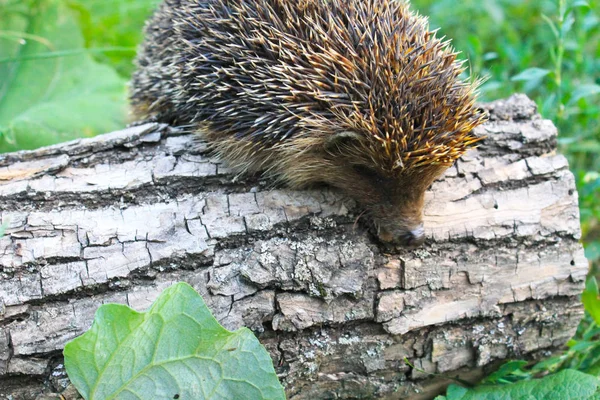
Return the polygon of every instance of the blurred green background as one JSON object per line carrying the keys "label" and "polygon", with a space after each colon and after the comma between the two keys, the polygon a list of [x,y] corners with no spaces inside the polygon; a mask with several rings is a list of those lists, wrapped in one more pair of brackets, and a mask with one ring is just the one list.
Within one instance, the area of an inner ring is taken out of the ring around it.
{"label": "blurred green background", "polygon": [[[552,120],[559,127],[559,150],[568,157],[578,185],[584,242],[587,258],[594,263],[597,274],[600,253],[600,0],[412,0],[412,8],[430,17],[431,27],[441,27],[441,34],[453,39],[454,46],[463,52],[475,74],[488,78],[482,89],[482,101],[505,98],[516,92],[524,92],[536,101],[543,116]],[[127,122],[126,84],[133,69],[132,60],[142,36],[142,25],[159,0],[0,0],[0,152],[28,149],[84,136],[89,136],[122,128]],[[582,323],[578,340],[588,341],[600,333],[590,314],[600,319],[600,303],[597,299],[598,288],[591,282],[586,293],[591,293],[586,306],[588,317]],[[586,347],[586,352],[594,352],[593,364],[600,360],[600,342],[596,346]]]}

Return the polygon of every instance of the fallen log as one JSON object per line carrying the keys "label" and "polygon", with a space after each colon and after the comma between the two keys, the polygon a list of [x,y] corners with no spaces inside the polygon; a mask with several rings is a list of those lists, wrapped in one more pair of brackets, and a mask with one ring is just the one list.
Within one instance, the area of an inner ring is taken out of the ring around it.
{"label": "fallen log", "polygon": [[566,159],[556,153],[556,128],[537,114],[535,104],[524,96],[518,95],[483,106],[491,117],[477,132],[488,136],[482,145],[466,154],[428,191],[424,222],[428,238],[422,249],[387,252],[357,219],[357,206],[330,188],[295,191],[273,186],[259,177],[237,177],[223,164],[211,156],[202,142],[175,128],[153,123],[33,151],[0,155],[0,219],[6,230],[0,241],[0,399],[33,399],[41,393],[60,392],[67,384],[61,353],[65,343],[87,330],[99,305],[109,302],[125,303],[138,310],[145,310],[165,287],[184,280],[200,292],[217,319],[227,328],[250,327],[269,351],[290,399],[367,398],[432,398],[450,382],[427,372],[476,380],[500,362],[510,358],[538,358],[558,349],[572,336],[583,313],[579,298],[588,268],[581,245],[577,193]]}

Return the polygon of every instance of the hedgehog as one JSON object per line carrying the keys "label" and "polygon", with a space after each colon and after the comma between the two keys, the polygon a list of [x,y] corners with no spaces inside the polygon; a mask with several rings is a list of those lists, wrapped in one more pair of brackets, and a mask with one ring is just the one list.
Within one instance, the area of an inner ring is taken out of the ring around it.
{"label": "hedgehog", "polygon": [[424,243],[423,213],[425,192],[436,179],[481,138],[471,131],[486,119],[475,104],[479,80],[462,77],[466,69],[449,42],[429,29],[427,19],[411,11],[404,0],[164,0],[146,24],[144,41],[136,61],[137,69],[132,78],[130,97],[134,117],[139,120],[154,120],[188,127],[200,134],[214,152],[238,172],[261,173],[294,188],[323,184],[337,188],[355,200],[364,210],[381,241],[390,245],[415,247]]}

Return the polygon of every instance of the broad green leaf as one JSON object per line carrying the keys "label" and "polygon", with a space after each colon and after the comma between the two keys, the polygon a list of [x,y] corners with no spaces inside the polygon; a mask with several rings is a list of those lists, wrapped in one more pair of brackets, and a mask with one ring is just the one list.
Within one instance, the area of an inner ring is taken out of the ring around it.
{"label": "broad green leaf", "polygon": [[112,68],[96,63],[83,47],[83,38],[73,12],[59,0],[43,0],[27,3],[30,7],[16,8],[5,8],[0,2],[0,25],[4,34],[0,36],[0,105],[0,152],[39,147],[83,136],[89,136],[118,129],[124,125],[126,112],[126,97],[125,82]]}
{"label": "broad green leaf", "polygon": [[461,399],[468,391],[468,389],[458,385],[454,384],[453,384],[448,387],[447,392],[447,396],[449,400],[456,399]]}
{"label": "broad green leaf", "polygon": [[538,400],[542,399],[579,400],[592,400],[594,397],[599,385],[599,381],[596,377],[574,370],[565,370],[556,374],[550,375],[542,379],[523,381],[516,383],[504,385],[482,386],[467,390],[460,391],[452,385],[448,390],[447,396],[439,396],[437,400]]}
{"label": "broad green leaf", "polygon": [[535,68],[529,68],[516,75],[511,78],[512,81],[525,81],[540,80],[551,72],[550,70],[539,68],[533,67]]}
{"label": "broad green leaf", "polygon": [[101,306],[97,312],[92,328],[83,335],[67,344],[64,351],[66,369],[70,379],[84,397],[89,400],[122,399],[152,400],[183,399],[285,399],[283,390],[274,371],[271,358],[250,330],[244,328],[231,332],[222,327],[214,318],[198,293],[189,284],[179,283],[165,290],[146,313],[139,313],[124,305],[110,304]]}
{"label": "broad green leaf", "polygon": [[596,323],[596,324],[600,324],[600,302],[599,291],[596,279],[593,275],[587,279],[586,283],[586,287],[582,295],[582,301],[584,305],[585,310],[590,314]]}

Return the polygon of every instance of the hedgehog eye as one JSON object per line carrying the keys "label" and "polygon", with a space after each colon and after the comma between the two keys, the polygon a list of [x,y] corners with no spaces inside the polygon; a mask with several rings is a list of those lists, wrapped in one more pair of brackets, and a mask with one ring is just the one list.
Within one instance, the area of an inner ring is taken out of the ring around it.
{"label": "hedgehog eye", "polygon": [[365,177],[372,179],[378,179],[380,176],[378,172],[371,168],[363,165],[354,165],[353,168],[357,173]]}
{"label": "hedgehog eye", "polygon": [[325,149],[329,151],[335,150],[341,146],[349,144],[353,142],[359,142],[362,136],[355,132],[349,131],[343,131],[333,135],[326,140],[325,145]]}

